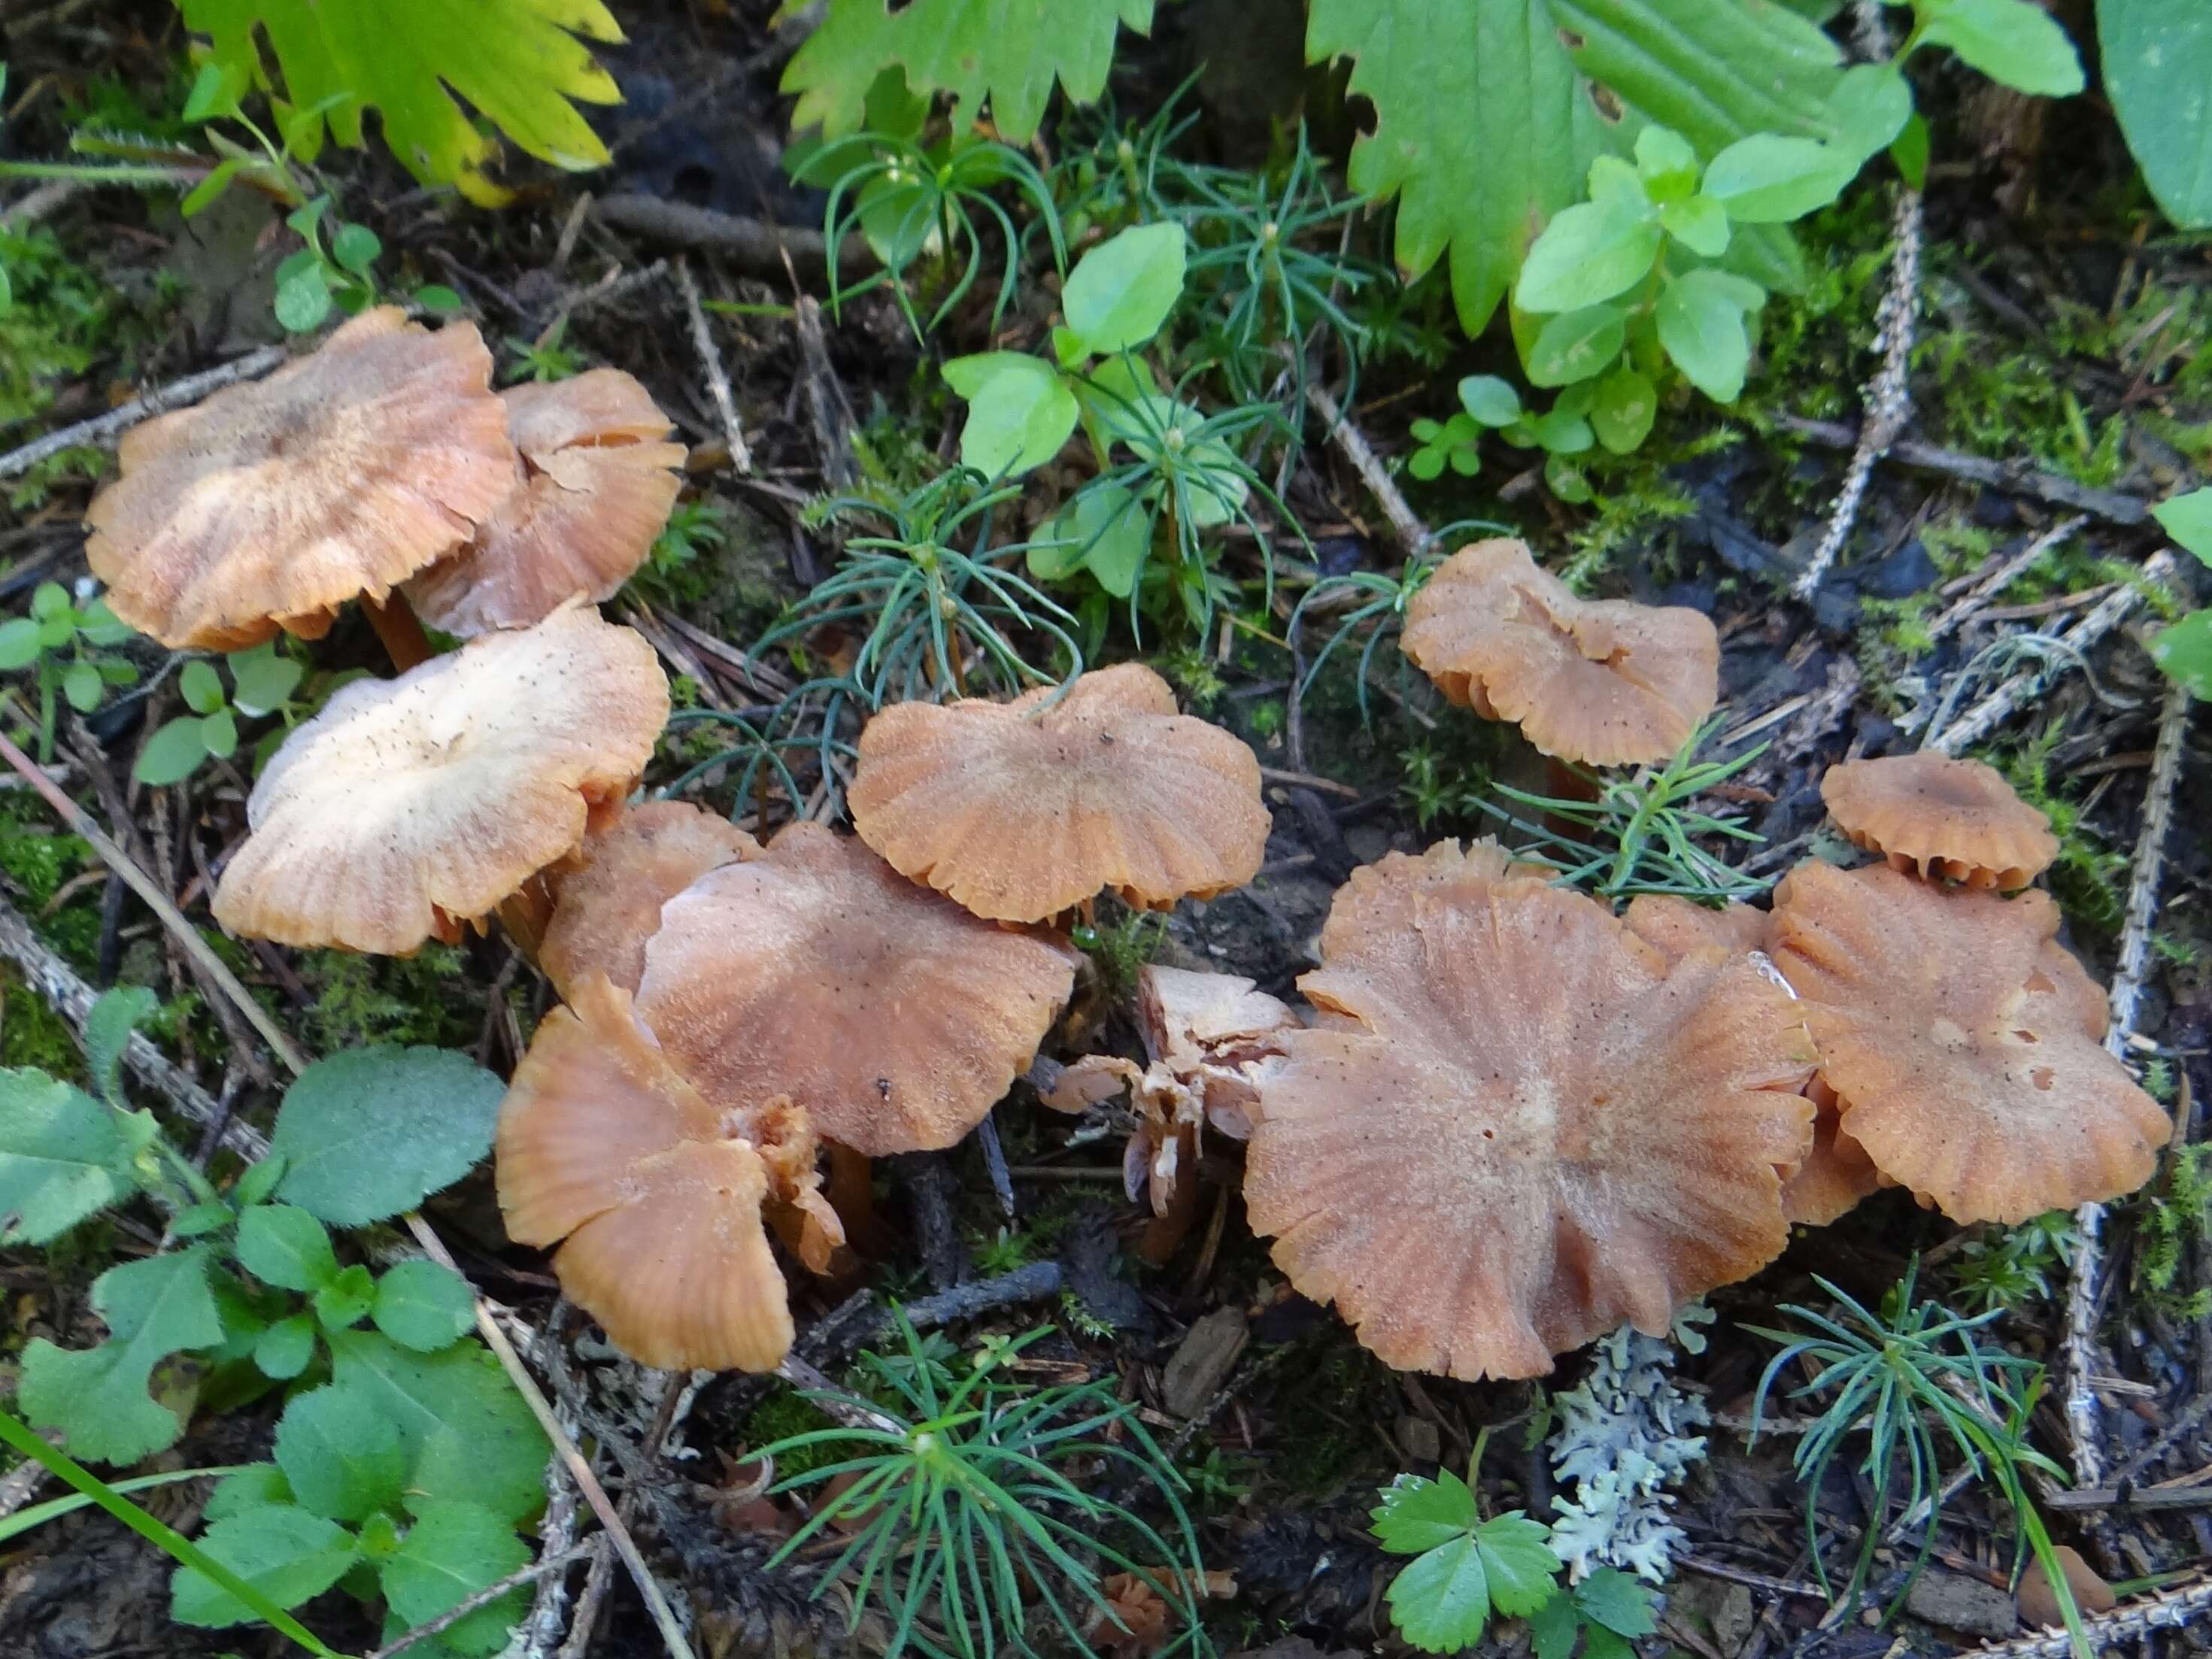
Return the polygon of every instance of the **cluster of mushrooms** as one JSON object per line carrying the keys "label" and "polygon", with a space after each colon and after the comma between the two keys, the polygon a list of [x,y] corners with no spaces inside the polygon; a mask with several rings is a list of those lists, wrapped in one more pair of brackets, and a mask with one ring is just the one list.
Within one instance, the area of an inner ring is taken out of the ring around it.
{"label": "cluster of mushrooms", "polygon": [[[473,328],[426,330],[383,309],[347,323],[312,357],[137,428],[93,509],[89,558],[118,615],[173,647],[236,649],[285,630],[314,638],[358,598],[402,672],[344,687],[264,768],[213,908],[234,933],[295,945],[401,954],[500,917],[562,996],[516,1068],[497,1130],[498,1199],[516,1241],[550,1248],[563,1290],[638,1360],[663,1368],[774,1368],[794,1334],[778,1245],[811,1273],[834,1270],[873,1156],[956,1145],[1026,1072],[1066,1111],[1128,1091],[1140,1120],[1124,1170],[1162,1216],[1180,1202],[1204,1130],[1246,1139],[1249,1218],[1297,1289],[1332,1303],[1390,1364],[1466,1377],[1530,1376],[1624,1321],[1662,1332],[1682,1301],[1754,1272],[1780,1252],[1793,1222],[1829,1222],[1880,1185],[1901,1185],[1960,1221],[2009,1220],[2127,1191],[2149,1177],[2166,1119],[2100,1045],[2104,999],[2056,935],[2056,907],[2026,886],[2056,853],[2046,824],[1985,767],[1923,755],[1838,766],[1823,786],[1838,824],[1889,861],[1849,872],[1808,861],[1778,887],[1771,912],[1639,897],[1620,915],[1486,842],[1386,856],[1337,894],[1299,1013],[1241,977],[1149,967],[1139,986],[1146,1065],[1109,1055],[1037,1066],[1082,964],[1066,931],[1103,890],[1148,908],[1233,890],[1258,873],[1270,828],[1255,756],[1139,665],[1108,668],[1011,701],[895,705],[866,726],[848,798],[856,837],[802,820],[766,842],[688,803],[630,800],[669,712],[668,684],[644,639],[597,611],[643,559],[676,497],[684,452],[641,386],[617,370],[496,393]],[[1578,599],[1510,541],[1448,559],[1410,605],[1403,648],[1455,703],[1516,724],[1547,755],[1608,766],[1666,759],[1717,700],[1717,636],[1696,611]],[[414,614],[468,642],[429,658]]]}

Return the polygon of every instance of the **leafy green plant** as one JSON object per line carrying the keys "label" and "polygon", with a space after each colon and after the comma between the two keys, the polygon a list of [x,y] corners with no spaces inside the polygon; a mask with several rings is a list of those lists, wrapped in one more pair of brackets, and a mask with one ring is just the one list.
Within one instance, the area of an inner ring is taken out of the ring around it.
{"label": "leafy green plant", "polygon": [[[1085,1383],[1030,1389],[1013,1377],[1012,1361],[1049,1328],[988,1342],[961,1375],[933,1354],[902,1314],[897,1322],[903,1353],[862,1356],[877,1399],[838,1398],[864,1413],[869,1426],[841,1425],[796,1434],[759,1449],[767,1459],[829,1446],[842,1455],[781,1481],[771,1492],[814,1491],[845,1476],[769,1561],[777,1567],[837,1527],[842,1545],[822,1570],[812,1594],[844,1583],[852,1597],[851,1630],[873,1607],[890,1624],[883,1649],[890,1659],[911,1650],[938,1659],[977,1659],[1006,1647],[1035,1656],[1032,1624],[1044,1623],[1077,1653],[1090,1655],[1098,1634],[1123,1629],[1103,1583],[1102,1565],[1133,1576],[1169,1605],[1181,1626],[1163,1653],[1211,1651],[1196,1607],[1204,1573],[1177,1474],[1110,1376]],[[1109,1493],[1135,1489],[1169,1513],[1164,1531]]]}
{"label": "leafy green plant", "polygon": [[1485,1519],[1472,1484],[1474,1468],[1468,1481],[1444,1469],[1433,1480],[1403,1474],[1381,1492],[1382,1502],[1371,1513],[1375,1536],[1385,1551],[1416,1558],[1395,1575],[1385,1595],[1394,1626],[1409,1644],[1425,1652],[1454,1653],[1480,1643],[1494,1614],[1527,1620],[1535,1659],[1631,1659],[1633,1640],[1656,1630],[1655,1594],[1629,1574],[1607,1566],[1571,1586],[1559,1582],[1565,1565],[1548,1546],[1549,1528],[1517,1510]]}
{"label": "leafy green plant", "polygon": [[2203,1143],[2192,1143],[2176,1148],[2164,1162],[2156,1182],[2141,1199],[2134,1269],[2135,1284],[2146,1300],[2175,1319],[2197,1319],[2212,1312],[2212,1287],[2198,1286],[2179,1292],[2191,1249],[2202,1239],[2212,1209],[2212,1148]]}
{"label": "leafy green plant", "polygon": [[[2183,685],[2197,699],[2212,699],[2212,609],[2194,609],[2151,637],[2148,647],[2154,659],[2168,678]],[[2203,489],[2172,497],[2153,509],[2154,515],[2171,539],[2208,567],[2212,567],[2212,489]]]}
{"label": "leafy green plant", "polygon": [[122,656],[108,654],[136,635],[112,613],[104,599],[92,598],[80,605],[59,582],[40,582],[32,592],[27,615],[0,623],[0,672],[29,672],[37,693],[40,759],[51,760],[60,700],[83,714],[100,708],[111,688],[134,684],[139,677],[136,665]]}
{"label": "leafy green plant", "polygon": [[2002,1231],[1991,1238],[1973,1240],[1961,1246],[1954,1274],[1960,1304],[1974,1312],[2013,1311],[2049,1299],[2054,1282],[2072,1261],[2081,1239],[2069,1212],[2053,1211]]}
{"label": "leafy green plant", "polygon": [[514,360],[509,383],[525,381],[543,384],[570,379],[582,372],[586,364],[583,356],[565,343],[568,318],[559,318],[540,339],[509,337],[505,343]]}
{"label": "leafy green plant", "polygon": [[1410,434],[1418,447],[1407,459],[1407,470],[1415,479],[1431,483],[1440,477],[1448,468],[1458,477],[1472,477],[1480,471],[1480,440],[1484,428],[1472,416],[1463,411],[1449,416],[1443,422],[1417,417],[1410,425]]}
{"label": "leafy green plant", "polygon": [[2212,222],[2212,112],[2203,100],[2202,89],[2212,78],[2212,44],[2201,27],[2201,14],[2186,0],[2099,0],[2096,9],[2100,64],[2106,92],[2130,149],[2158,204],[2178,227],[2198,229]]}
{"label": "leafy green plant", "polygon": [[280,714],[283,723],[270,736],[278,739],[296,718],[292,696],[305,672],[302,664],[280,653],[276,641],[270,641],[224,658],[233,686],[227,693],[221,674],[210,660],[196,658],[186,661],[179,672],[179,690],[189,712],[169,720],[147,738],[133,765],[133,775],[144,783],[158,786],[177,783],[192,775],[208,757],[228,758],[237,750],[242,721]]}
{"label": "leafy green plant", "polygon": [[[526,1407],[469,1332],[474,1298],[457,1274],[428,1261],[402,1261],[380,1272],[342,1261],[330,1228],[363,1226],[404,1212],[464,1175],[487,1152],[502,1085],[462,1055],[434,1049],[359,1048],[310,1066],[285,1093],[266,1157],[222,1193],[124,1097],[121,1060],[133,1029],[155,1006],[149,991],[112,991],[88,1015],[84,1036],[91,1093],[37,1070],[0,1071],[0,1243],[48,1243],[95,1213],[143,1193],[170,1212],[171,1249],[107,1269],[92,1285],[91,1306],[109,1328],[105,1341],[76,1351],[37,1338],[23,1351],[16,1401],[31,1425],[57,1431],[76,1459],[127,1464],[173,1445],[185,1428],[174,1390],[154,1391],[157,1372],[180,1353],[197,1361],[203,1400],[229,1387],[241,1399],[278,1381],[295,1387],[278,1425],[274,1461],[228,1474],[210,1502],[200,1552],[270,1605],[291,1608],[368,1564],[349,1584],[384,1598],[395,1632],[434,1618],[527,1560],[514,1529],[539,1506],[545,1442]],[[180,1558],[172,1608],[179,1622],[221,1626],[270,1616],[228,1576],[204,1571],[202,1554]],[[452,1654],[486,1654],[499,1645],[517,1609],[501,1603],[435,1638]]]}
{"label": "leafy green plant", "polygon": [[[1502,783],[1491,785],[1496,793],[1535,815],[1524,819],[1482,793],[1468,794],[1464,805],[1494,816],[1525,837],[1518,854],[1557,867],[1559,879],[1613,900],[1643,893],[1671,894],[1713,903],[1762,892],[1767,883],[1746,875],[1699,843],[1702,837],[1756,846],[1764,839],[1745,827],[1739,817],[1698,811],[1693,800],[1737,774],[1764,751],[1764,744],[1725,762],[1698,762],[1695,756],[1717,729],[1717,719],[1701,726],[1663,767],[1640,767],[1625,778],[1577,767],[1569,769],[1586,781],[1595,799],[1571,799],[1538,794]],[[1572,836],[1549,827],[1547,820],[1563,820],[1580,831]]]}
{"label": "leafy green plant", "polygon": [[2053,1587],[2078,1659],[2090,1659],[2091,1650],[2047,1530],[2027,1489],[2029,1473],[2063,1480],[2060,1466],[2027,1443],[2028,1421],[2041,1386],[2041,1366],[1977,1339],[1996,1310],[1967,1319],[1915,1297],[1918,1261],[1885,1296],[1876,1314],[1824,1278],[1814,1281],[1836,1306],[1833,1315],[1790,1304],[1780,1309],[1811,1333],[1745,1328],[1782,1346],[1763,1371],[1754,1399],[1753,1439],[1774,1384],[1786,1367],[1800,1364],[1810,1379],[1789,1392],[1789,1399],[1825,1401],[1795,1451],[1794,1466],[1807,1494],[1807,1542],[1824,1587],[1830,1583],[1820,1542],[1819,1498],[1824,1476],[1850,1437],[1866,1436],[1866,1451],[1855,1466],[1872,1490],[1869,1516],[1843,1595],[1854,1599],[1863,1587],[1887,1528],[1900,1465],[1905,1476],[1905,1516],[1920,1532],[1911,1576],[1916,1579],[1932,1551],[1942,1509],[1936,1497],[1946,1451],[1973,1478],[1990,1480],[2014,1514],[2022,1559],[2032,1551]]}

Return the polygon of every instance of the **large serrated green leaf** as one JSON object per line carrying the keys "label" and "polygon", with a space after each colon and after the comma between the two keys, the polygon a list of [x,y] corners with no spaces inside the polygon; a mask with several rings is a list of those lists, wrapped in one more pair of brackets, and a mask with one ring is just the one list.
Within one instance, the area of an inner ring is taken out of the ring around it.
{"label": "large serrated green leaf", "polygon": [[43,1244],[132,1191],[131,1155],[113,1112],[70,1084],[34,1069],[0,1070],[0,1245]]}
{"label": "large serrated green leaf", "polygon": [[362,144],[364,109],[377,109],[386,144],[404,166],[425,183],[453,183],[471,200],[495,206],[507,196],[484,172],[497,153],[497,142],[478,130],[463,100],[531,155],[569,168],[604,166],[609,155],[573,102],[618,103],[619,91],[582,40],[621,41],[621,31],[600,0],[179,0],[187,27],[210,37],[215,63],[265,79],[256,28],[264,35],[282,71],[283,94],[296,111],[335,100],[323,114],[307,118],[307,131],[319,136],[323,124],[344,145]]}
{"label": "large serrated green leaf", "polygon": [[41,1338],[25,1349],[18,1389],[18,1405],[34,1426],[61,1430],[68,1453],[81,1461],[129,1463],[173,1444],[185,1426],[174,1412],[150,1398],[149,1386],[154,1366],[174,1352],[211,1346],[222,1340],[222,1323],[208,1281],[208,1247],[198,1247],[120,1265],[100,1275],[92,1286],[92,1309],[109,1326],[109,1339],[88,1350],[66,1351]]}
{"label": "large serrated green leaf", "polygon": [[2178,226],[2197,228],[2212,223],[2212,27],[2201,0],[2100,0],[2096,17],[2104,81],[2124,134],[2158,204]]}
{"label": "large serrated green leaf", "polygon": [[1643,125],[1654,121],[1683,133],[1705,158],[1754,131],[1823,137],[1820,115],[1842,71],[1838,47],[1804,16],[1774,0],[1313,0],[1306,50],[1310,61],[1353,58],[1348,89],[1375,105],[1376,129],[1355,145],[1349,175],[1353,186],[1376,198],[1400,196],[1395,257],[1410,279],[1449,254],[1452,289],[1462,325],[1472,334],[1486,325],[1510,286],[1527,248],[1551,216],[1580,198],[1590,161],[1606,150],[1626,152]]}
{"label": "large serrated green leaf", "polygon": [[1075,102],[1093,101],[1104,88],[1119,25],[1145,34],[1151,26],[1154,0],[915,0],[894,13],[889,0],[830,0],[821,22],[793,56],[782,77],[781,89],[799,96],[792,120],[795,130],[817,125],[832,138],[859,128],[870,88],[884,69],[899,66],[915,94],[950,93],[956,105],[955,127],[978,118],[987,100],[1000,135],[1011,143],[1025,144],[1038,131],[1055,81]]}
{"label": "large serrated green leaf", "polygon": [[428,1354],[409,1352],[372,1331],[341,1330],[328,1334],[335,1384],[358,1390],[383,1410],[398,1430],[410,1459],[409,1498],[410,1507],[444,1498],[477,1502],[512,1522],[530,1516],[541,1504],[548,1443],[528,1407],[487,1352],[471,1342]]}

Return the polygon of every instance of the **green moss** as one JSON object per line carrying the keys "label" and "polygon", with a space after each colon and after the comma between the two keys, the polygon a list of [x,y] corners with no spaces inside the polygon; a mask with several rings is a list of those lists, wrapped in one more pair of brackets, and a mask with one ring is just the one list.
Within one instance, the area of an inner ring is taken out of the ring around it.
{"label": "green moss", "polygon": [[1390,1375],[1373,1357],[1347,1340],[1334,1344],[1310,1369],[1301,1369],[1297,1384],[1282,1391],[1277,1403],[1279,1417],[1273,1446],[1271,1474],[1294,1491],[1317,1499],[1334,1495],[1376,1455],[1372,1401],[1387,1396]]}
{"label": "green moss", "polygon": [[[832,1420],[794,1391],[780,1389],[754,1410],[743,1425],[743,1442],[749,1449],[762,1447],[781,1439],[834,1427]],[[848,1449],[831,1442],[781,1452],[775,1459],[778,1480],[787,1479],[835,1462],[847,1455]]]}
{"label": "green moss", "polygon": [[2023,799],[2047,814],[2061,848],[2045,879],[2069,919],[2077,927],[2107,939],[2118,933],[2124,918],[2128,861],[2126,852],[2113,848],[2083,821],[2078,804],[2052,781],[2049,757],[2062,732],[2056,726],[2039,734],[2022,748],[1994,759]]}
{"label": "green moss", "polygon": [[1166,916],[1154,913],[1131,909],[1109,900],[1099,906],[1099,919],[1093,924],[1078,927],[1072,936],[1075,943],[1089,956],[1109,996],[1118,1001],[1133,994],[1139,970],[1154,957],[1165,934]]}
{"label": "green moss", "polygon": [[337,951],[308,951],[299,959],[299,975],[317,994],[313,1006],[302,1015],[310,1046],[323,1054],[372,1042],[450,1047],[465,1047],[476,1042],[482,1018],[482,993],[468,981],[465,957],[459,949],[433,943],[407,959],[372,957]]}
{"label": "green moss", "polygon": [[0,977],[0,1066],[13,1068],[33,1067],[80,1083],[84,1080],[81,1051],[73,1030],[41,996],[10,969]]}

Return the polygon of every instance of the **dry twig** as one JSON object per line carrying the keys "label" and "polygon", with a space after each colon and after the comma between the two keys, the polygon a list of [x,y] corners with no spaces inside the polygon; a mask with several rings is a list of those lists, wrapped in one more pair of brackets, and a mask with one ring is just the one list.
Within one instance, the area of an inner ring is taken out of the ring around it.
{"label": "dry twig", "polygon": [[[2086,1617],[2081,1622],[2093,1651],[2123,1649],[2148,1637],[2154,1629],[2182,1627],[2197,1620],[2212,1604],[2212,1578],[2205,1578],[2157,1594],[2137,1598],[2102,1614]],[[2063,1630],[2053,1629],[1967,1650],[1966,1659],[2067,1659],[2072,1650],[2071,1638]]]}
{"label": "dry twig", "polygon": [[671,268],[687,312],[691,339],[707,379],[719,415],[732,463],[740,474],[750,474],[754,468],[750,451],[744,437],[728,376],[711,336],[699,293],[687,261],[679,256]]}
{"label": "dry twig", "polygon": [[1323,421],[1328,436],[1382,511],[1409,558],[1426,551],[1435,538],[1417,517],[1363,434],[1318,381],[1310,381],[1306,391],[1307,401]]}

